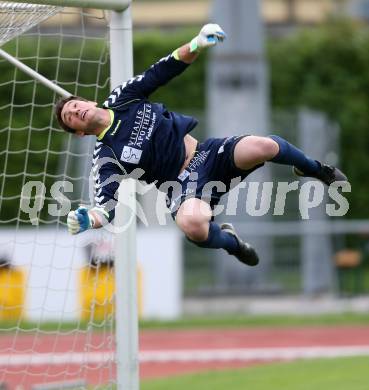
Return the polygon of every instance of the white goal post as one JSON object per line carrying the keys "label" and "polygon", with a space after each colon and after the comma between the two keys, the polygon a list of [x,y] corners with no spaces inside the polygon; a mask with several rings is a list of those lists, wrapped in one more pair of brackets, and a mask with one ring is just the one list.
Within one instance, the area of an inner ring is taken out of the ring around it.
{"label": "white goal post", "polygon": [[[115,241],[115,309],[116,355],[117,375],[116,382],[118,390],[137,390],[139,385],[138,338],[137,282],[136,247],[136,219],[126,213],[122,215],[118,212],[116,216],[116,224],[128,226],[123,232],[117,233]],[[31,2],[26,0],[20,1],[15,0],[6,4],[17,3],[28,4],[31,8],[33,3],[63,7],[71,7],[110,10],[110,80],[112,88],[133,76],[132,37],[131,0],[35,0]],[[63,89],[1,49],[0,56],[10,62],[19,69],[61,96],[67,96],[72,93]],[[131,213],[135,214],[135,197],[129,194],[135,194],[135,183],[132,179],[124,182],[124,203],[129,206]]]}
{"label": "white goal post", "polygon": [[49,5],[63,7],[91,8],[96,9],[110,10],[114,11],[119,12],[125,11],[131,4],[131,0],[37,0],[33,1],[15,0],[11,3],[25,3],[32,4]]}

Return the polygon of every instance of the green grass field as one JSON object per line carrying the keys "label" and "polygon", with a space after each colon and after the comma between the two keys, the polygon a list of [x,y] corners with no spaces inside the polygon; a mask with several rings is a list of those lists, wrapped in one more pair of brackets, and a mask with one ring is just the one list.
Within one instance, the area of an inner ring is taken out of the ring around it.
{"label": "green grass field", "polygon": [[214,371],[198,374],[177,376],[166,379],[146,380],[141,382],[141,390],[164,390],[168,389],[183,390],[244,390],[248,389],[253,390],[369,390],[369,359],[366,357],[354,358],[325,359],[298,361],[290,363],[277,363],[252,367],[243,369],[222,371]]}
{"label": "green grass field", "polygon": [[314,326],[328,326],[351,325],[369,325],[369,313],[351,313],[336,314],[308,315],[251,315],[225,316],[189,317],[174,321],[144,321],[140,323],[140,329],[169,329],[214,328],[269,327],[278,327],[301,326],[305,327]]}
{"label": "green grass field", "polygon": [[[351,325],[369,325],[369,313],[344,313],[340,314],[310,315],[303,316],[301,315],[255,315],[194,317],[183,318],[175,321],[140,321],[140,330],[151,329],[182,329],[205,328],[229,328],[252,327],[265,327],[308,326],[328,326]],[[4,333],[18,331],[41,331],[51,332],[55,331],[64,332],[70,331],[75,329],[84,330],[91,328],[95,331],[107,331],[104,327],[104,323],[96,324],[78,323],[72,322],[56,323],[46,322],[41,324],[24,321],[20,323],[4,322],[0,322],[0,333]]]}

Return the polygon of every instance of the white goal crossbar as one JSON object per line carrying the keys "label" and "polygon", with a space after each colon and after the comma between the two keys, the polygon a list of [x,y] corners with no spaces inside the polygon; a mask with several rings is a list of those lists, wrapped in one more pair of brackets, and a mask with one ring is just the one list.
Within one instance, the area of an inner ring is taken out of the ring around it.
{"label": "white goal crossbar", "polygon": [[44,5],[49,5],[63,7],[70,7],[85,8],[100,9],[116,11],[123,11],[129,7],[131,3],[131,0],[39,0],[31,1],[19,0],[15,0],[11,2],[18,3],[26,3]]}

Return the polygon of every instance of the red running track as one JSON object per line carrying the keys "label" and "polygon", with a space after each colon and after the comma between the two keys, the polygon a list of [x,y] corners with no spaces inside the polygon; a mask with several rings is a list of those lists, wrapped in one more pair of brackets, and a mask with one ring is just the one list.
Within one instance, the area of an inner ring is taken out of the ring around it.
{"label": "red running track", "polygon": [[[369,348],[369,326],[339,327],[331,327],[243,329],[163,330],[142,331],[140,337],[140,352],[145,361],[140,366],[140,378],[163,377],[183,373],[199,372],[204,370],[243,367],[253,364],[268,361],[268,359],[243,359],[229,357],[223,360],[212,359],[211,351],[214,355],[231,350],[265,351],[272,349],[318,347],[330,348],[337,347],[365,347]],[[63,381],[84,378],[90,384],[105,384],[114,374],[114,364],[108,359],[100,359],[104,350],[107,357],[112,349],[113,341],[109,336],[101,333],[90,334],[76,333],[68,335],[47,335],[43,334],[31,335],[11,334],[0,337],[0,382],[6,382],[11,390],[28,390],[36,383]],[[164,360],[147,358],[151,353],[163,353],[167,356]],[[170,355],[179,351],[187,357],[182,361],[178,359],[171,360]],[[90,361],[84,364],[80,361],[86,354],[91,357],[97,355],[98,361]],[[202,360],[195,357],[206,349],[208,356]],[[61,360],[51,365],[46,363],[56,356],[60,356]],[[76,357],[76,361],[67,358],[71,356]],[[34,363],[29,364],[32,358]]]}

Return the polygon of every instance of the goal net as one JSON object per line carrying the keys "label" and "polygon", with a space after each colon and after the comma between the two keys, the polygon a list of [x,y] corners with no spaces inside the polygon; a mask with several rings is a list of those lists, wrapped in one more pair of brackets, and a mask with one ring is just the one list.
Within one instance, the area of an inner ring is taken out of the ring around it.
{"label": "goal net", "polygon": [[[67,212],[78,205],[91,203],[88,179],[91,163],[91,154],[95,140],[91,137],[76,142],[74,137],[60,129],[53,115],[53,107],[58,95],[0,56],[0,229],[0,387],[6,389],[112,388],[115,381],[114,340],[113,327],[114,297],[113,261],[111,237],[104,231],[80,236],[69,236],[65,225]],[[109,55],[107,22],[104,11],[42,6],[0,2],[0,41],[2,49],[70,93],[98,102],[102,102],[109,92]]]}

